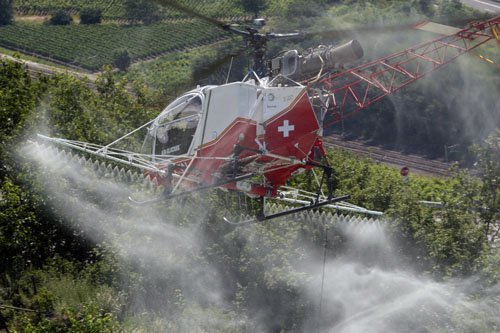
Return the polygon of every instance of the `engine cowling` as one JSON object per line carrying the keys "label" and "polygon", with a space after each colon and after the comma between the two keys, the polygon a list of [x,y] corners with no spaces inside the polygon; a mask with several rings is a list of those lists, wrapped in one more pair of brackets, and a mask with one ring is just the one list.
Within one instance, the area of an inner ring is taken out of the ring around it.
{"label": "engine cowling", "polygon": [[308,49],[299,55],[298,50],[291,50],[286,52],[283,56],[275,58],[271,61],[271,69],[273,76],[281,74],[294,80],[302,80],[317,75],[318,73],[333,72],[341,70],[345,64],[359,59],[363,57],[363,50],[360,44],[357,40],[352,40],[344,44],[336,47],[332,45],[321,45],[313,49]]}

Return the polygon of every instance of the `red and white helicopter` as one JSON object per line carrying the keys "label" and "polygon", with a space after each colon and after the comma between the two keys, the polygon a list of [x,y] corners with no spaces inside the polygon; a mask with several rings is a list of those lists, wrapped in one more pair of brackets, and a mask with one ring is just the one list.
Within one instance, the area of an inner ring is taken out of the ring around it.
{"label": "red and white helicopter", "polygon": [[[261,212],[253,219],[245,222],[261,221],[323,206],[365,213],[381,214],[343,202],[350,196],[333,197],[332,167],[326,162],[322,139],[324,128],[345,118],[479,46],[491,41],[500,43],[500,17],[470,24],[467,28],[453,30],[447,35],[361,66],[344,70],[344,65],[363,56],[363,51],[359,43],[354,40],[338,47],[321,46],[300,54],[294,49],[266,63],[264,57],[266,42],[275,39],[305,36],[308,33],[277,34],[271,33],[264,34],[253,28],[243,30],[206,17],[169,1],[159,1],[217,25],[221,28],[243,36],[249,46],[253,46],[254,68],[242,81],[225,84],[200,87],[186,93],[171,103],[154,119],[124,136],[105,146],[48,137],[39,135],[44,139],[107,159],[142,169],[156,184],[165,186],[165,192],[156,199],[140,202],[129,199],[137,204],[145,204],[173,198],[210,188],[220,188],[262,198]],[[317,194],[305,194],[285,186],[286,181],[298,173],[314,168],[321,169],[323,173]],[[113,148],[117,143],[142,129],[148,129],[142,153]],[[301,207],[269,215],[264,213],[264,201],[266,197],[302,204]],[[425,22],[419,28],[439,32],[448,27]],[[326,181],[328,194],[324,195],[320,189]]]}

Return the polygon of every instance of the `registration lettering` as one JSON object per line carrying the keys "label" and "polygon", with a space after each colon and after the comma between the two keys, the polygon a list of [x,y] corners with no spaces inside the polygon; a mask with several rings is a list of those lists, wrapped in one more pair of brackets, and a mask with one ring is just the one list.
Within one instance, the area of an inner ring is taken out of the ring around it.
{"label": "registration lettering", "polygon": [[162,154],[165,155],[170,154],[174,152],[180,151],[180,143],[179,145],[173,146],[166,149],[162,150]]}

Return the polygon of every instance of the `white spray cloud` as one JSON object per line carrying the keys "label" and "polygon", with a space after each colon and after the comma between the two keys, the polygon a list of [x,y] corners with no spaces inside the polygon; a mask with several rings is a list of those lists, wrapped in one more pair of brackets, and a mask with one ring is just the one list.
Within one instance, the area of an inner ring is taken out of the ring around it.
{"label": "white spray cloud", "polygon": [[[499,286],[492,287],[487,296],[475,296],[474,280],[438,282],[415,273],[400,260],[391,240],[382,223],[351,222],[336,224],[329,232],[342,238],[344,250],[333,257],[327,257],[323,280],[323,258],[312,244],[301,239],[300,223],[284,219],[267,226],[260,224],[235,229],[234,235],[244,242],[244,257],[238,259],[247,262],[249,268],[260,267],[261,271],[251,273],[272,288],[296,291],[296,304],[304,304],[304,318],[299,329],[303,331],[362,332],[474,331],[483,327],[483,318],[489,318],[488,328],[500,326]],[[86,229],[88,237],[97,241],[108,240],[125,261],[136,263],[142,269],[142,273],[152,280],[169,282],[175,279],[180,287],[174,296],[170,285],[165,285],[165,290],[146,290],[145,295],[160,295],[164,302],[155,302],[158,318],[155,323],[164,329],[172,325],[184,331],[219,331],[225,329],[232,331],[271,331],[284,326],[287,313],[269,313],[269,309],[287,308],[289,304],[278,306],[272,302],[285,302],[286,298],[270,301],[267,294],[255,300],[246,313],[239,313],[227,291],[236,285],[251,286],[251,282],[243,282],[225,270],[224,266],[216,266],[207,261],[205,256],[207,241],[202,228],[210,207],[199,196],[195,203],[170,202],[168,208],[155,206],[131,207],[123,204],[129,190],[129,186],[105,177],[97,178],[88,170],[54,156],[32,144],[21,148],[22,155],[30,157],[40,165],[42,182],[46,187],[47,195],[57,199],[62,216]],[[143,305],[151,305],[151,300],[137,294],[131,301],[139,308]],[[279,227],[285,223],[297,226],[294,233],[284,234]],[[174,298],[197,306],[173,308]],[[145,289],[159,287],[144,285]],[[194,218],[186,222],[186,215]],[[257,262],[263,266],[251,266]],[[50,181],[56,176],[59,181]],[[162,316],[169,316],[162,322]]]}
{"label": "white spray cloud", "polygon": [[[353,224],[338,225],[347,240],[346,247],[356,252],[355,256],[346,255],[327,261],[324,278],[324,286],[321,319],[316,318],[309,325],[313,327],[319,327],[321,331],[342,332],[394,332],[475,331],[482,327],[481,318],[493,318],[494,323],[490,322],[488,327],[499,327],[500,323],[500,286],[493,286],[484,297],[470,291],[479,282],[473,279],[460,281],[438,282],[416,273],[398,261],[398,253],[390,247],[392,243],[382,225],[376,224],[365,224],[363,228]],[[315,279],[309,288],[310,297],[318,297],[322,276],[319,262],[317,263]]]}
{"label": "white spray cloud", "polygon": [[[125,205],[131,187],[114,179],[103,177],[97,177],[92,170],[81,167],[76,161],[68,161],[54,154],[54,150],[47,150],[36,144],[28,144],[20,149],[21,155],[39,163],[41,172],[39,176],[47,196],[51,197],[61,215],[70,223],[70,227],[83,229],[87,236],[96,242],[105,241],[110,242],[114,248],[125,261],[134,263],[145,270],[140,271],[151,280],[159,280],[174,276],[178,284],[178,294],[183,297],[196,296],[196,301],[222,307],[226,306],[221,296],[224,288],[221,284],[216,270],[201,260],[197,261],[203,251],[201,236],[197,231],[208,210],[201,195],[196,204],[183,208],[181,200],[165,203],[168,207],[149,206],[141,207]],[[199,220],[191,220],[187,226],[182,222],[185,215],[196,215]],[[135,298],[131,301],[138,305],[145,304],[152,300]],[[172,296],[163,290],[158,290],[157,294],[165,293],[165,297]],[[203,321],[203,311],[197,314],[199,320]],[[167,309],[157,309],[160,313]]]}

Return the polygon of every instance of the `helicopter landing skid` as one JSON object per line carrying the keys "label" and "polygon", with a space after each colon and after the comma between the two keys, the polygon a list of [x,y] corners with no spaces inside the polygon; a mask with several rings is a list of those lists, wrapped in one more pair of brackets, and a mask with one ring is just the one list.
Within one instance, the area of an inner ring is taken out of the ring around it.
{"label": "helicopter landing skid", "polygon": [[[260,210],[255,218],[239,222],[232,222],[224,216],[224,221],[232,225],[240,225],[264,221],[297,213],[303,211],[310,210],[341,201],[348,200],[351,195],[346,195],[334,198],[333,193],[332,168],[329,164],[325,165],[314,162],[308,162],[305,164],[323,169],[323,176],[319,185],[318,191],[315,199],[312,200],[310,205],[287,210],[269,215],[265,215],[265,197],[261,196]],[[321,189],[326,178],[327,182],[328,194],[328,198],[320,201]]]}
{"label": "helicopter landing skid", "polygon": [[129,201],[136,205],[145,205],[154,203],[186,195],[199,191],[214,188],[236,182],[248,179],[257,176],[253,173],[244,175],[235,177],[211,184],[201,185],[195,188],[188,190],[180,192],[173,193],[168,189],[164,192],[158,197],[150,200],[142,201],[137,201],[133,199],[129,196]]}
{"label": "helicopter landing skid", "polygon": [[348,200],[351,196],[349,195],[342,196],[326,200],[306,206],[296,208],[268,215],[263,214],[265,204],[264,203],[264,197],[261,197],[261,209],[259,213],[255,218],[239,222],[233,222],[228,219],[224,216],[224,221],[230,224],[235,226],[253,223],[260,222],[297,213],[303,211],[309,210],[321,207],[323,206],[341,201]]}

